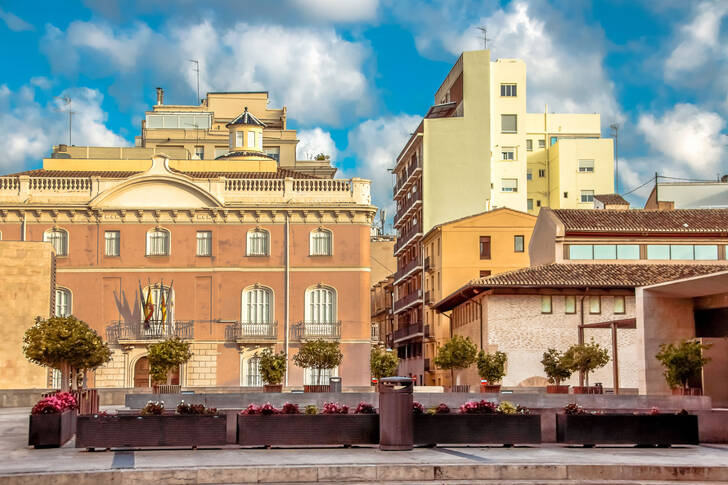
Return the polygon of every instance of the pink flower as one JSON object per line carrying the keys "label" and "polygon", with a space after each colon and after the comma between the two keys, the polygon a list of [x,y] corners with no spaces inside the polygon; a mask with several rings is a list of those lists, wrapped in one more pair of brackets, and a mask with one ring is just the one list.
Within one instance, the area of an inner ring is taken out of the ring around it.
{"label": "pink flower", "polygon": [[59,392],[40,400],[32,409],[31,414],[35,415],[42,414],[59,414],[67,410],[77,409],[77,404],[75,399],[71,393],[65,392]]}
{"label": "pink flower", "polygon": [[349,410],[348,406],[344,405],[340,405],[339,403],[334,403],[328,402],[330,403],[324,403],[322,410],[322,414],[348,414],[348,410]]}

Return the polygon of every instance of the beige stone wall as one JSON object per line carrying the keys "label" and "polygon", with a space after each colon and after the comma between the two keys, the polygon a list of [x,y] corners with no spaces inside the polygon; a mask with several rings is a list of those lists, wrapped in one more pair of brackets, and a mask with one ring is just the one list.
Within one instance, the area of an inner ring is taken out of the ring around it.
{"label": "beige stone wall", "polygon": [[2,331],[3,337],[0,342],[0,389],[47,388],[47,369],[28,362],[22,353],[22,341],[24,333],[33,323],[36,316],[48,318],[50,310],[52,275],[52,250],[50,244],[39,242],[24,242],[0,241],[0,300],[2,304]]}
{"label": "beige stone wall", "polygon": [[185,386],[217,386],[217,357],[218,353],[217,346],[217,342],[207,343],[192,342],[191,347],[192,357],[186,365],[185,376]]}
{"label": "beige stone wall", "polygon": [[125,369],[126,361],[125,356],[120,349],[112,349],[112,358],[109,362],[95,371],[95,382],[94,386],[98,388],[117,387],[125,387]]}

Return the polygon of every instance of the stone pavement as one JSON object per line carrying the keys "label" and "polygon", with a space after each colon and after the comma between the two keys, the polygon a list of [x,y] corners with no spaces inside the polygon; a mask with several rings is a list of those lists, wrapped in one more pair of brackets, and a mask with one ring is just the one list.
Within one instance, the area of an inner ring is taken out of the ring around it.
{"label": "stone pavement", "polygon": [[728,483],[728,445],[681,446],[667,449],[622,447],[590,448],[545,445],[538,447],[455,447],[417,448],[410,452],[383,452],[374,447],[273,449],[243,449],[232,447],[210,450],[165,449],[133,451],[90,452],[74,448],[72,440],[64,448],[35,450],[27,447],[27,417],[29,409],[0,409],[0,484],[61,485],[163,483],[288,483],[325,481],[331,483],[569,483],[660,483],[678,479],[686,483]]}

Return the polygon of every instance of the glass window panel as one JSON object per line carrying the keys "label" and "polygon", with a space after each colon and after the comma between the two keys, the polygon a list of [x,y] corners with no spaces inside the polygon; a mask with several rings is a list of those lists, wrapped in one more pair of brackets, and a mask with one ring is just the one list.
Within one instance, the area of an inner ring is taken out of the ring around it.
{"label": "glass window panel", "polygon": [[640,250],[639,245],[617,245],[617,259],[634,260],[640,259]]}
{"label": "glass window panel", "polygon": [[647,259],[670,260],[670,249],[669,245],[647,245]]}
{"label": "glass window panel", "polygon": [[163,120],[161,115],[153,115],[149,114],[151,115],[147,115],[147,122],[146,127],[149,129],[156,129],[163,128]]}
{"label": "glass window panel", "polygon": [[588,203],[593,202],[594,196],[594,190],[582,190],[580,194],[581,202],[584,203]]}
{"label": "glass window panel", "polygon": [[269,243],[269,236],[267,231],[261,230],[256,230],[252,231],[249,231],[247,239],[248,245],[247,254],[250,256],[255,256],[268,255]]}
{"label": "glass window panel", "polygon": [[178,128],[178,115],[163,115],[163,127],[166,128]]}
{"label": "glass window panel", "polygon": [[574,260],[587,260],[594,259],[593,254],[593,245],[569,245],[569,259]]}
{"label": "glass window panel", "polygon": [[169,234],[167,231],[159,230],[151,231],[147,234],[147,255],[169,255]]}
{"label": "glass window panel", "polygon": [[255,134],[252,130],[247,132],[247,148],[254,148],[255,144]]}
{"label": "glass window panel", "polygon": [[594,255],[594,259],[617,259],[616,245],[594,245],[593,253]]}
{"label": "glass window panel", "polygon": [[593,314],[597,314],[601,313],[601,304],[600,297],[598,296],[590,296],[589,299],[589,313]]}
{"label": "glass window panel", "polygon": [[552,313],[552,297],[549,295],[545,295],[541,296],[541,313]]}
{"label": "glass window panel", "polygon": [[527,151],[532,151],[533,149],[533,140],[531,139],[527,139],[526,142],[526,147]]}
{"label": "glass window panel", "polygon": [[44,233],[44,242],[49,242],[55,250],[57,256],[66,256],[68,251],[68,236],[65,230],[49,230]]}
{"label": "glass window panel", "polygon": [[579,160],[578,163],[578,171],[581,172],[593,172],[594,170],[594,160]]}
{"label": "glass window panel", "polygon": [[517,179],[512,179],[508,178],[510,179],[502,179],[502,191],[505,192],[516,192],[517,190]]}
{"label": "glass window panel", "polygon": [[576,312],[576,297],[573,295],[567,295],[569,296],[565,296],[565,313],[568,314],[575,314]]}
{"label": "glass window panel", "polygon": [[533,199],[527,199],[527,210],[533,210]]}
{"label": "glass window panel", "polygon": [[545,148],[545,141],[544,139],[540,139],[539,141],[538,139],[538,144],[539,148]]}
{"label": "glass window panel", "polygon": [[514,252],[524,252],[524,236],[522,235],[518,235],[514,236]]}
{"label": "glass window panel", "polygon": [[311,242],[310,255],[331,255],[331,233],[328,231],[322,230],[318,230],[311,233]]}
{"label": "glass window panel", "polygon": [[198,231],[197,234],[197,256],[211,256],[212,236],[211,231]]}
{"label": "glass window panel", "polygon": [[694,245],[695,259],[698,260],[718,260],[718,245]]}
{"label": "glass window panel", "polygon": [[66,317],[70,315],[71,311],[71,295],[69,291],[65,289],[57,289],[55,295],[55,316],[60,317]]}
{"label": "glass window panel", "polygon": [[210,127],[210,115],[204,114],[206,115],[195,115],[194,120],[195,123],[199,129],[209,129]]}
{"label": "glass window panel", "polygon": [[613,313],[618,314],[624,314],[625,312],[625,297],[623,296],[615,296],[614,298],[613,309]]}
{"label": "glass window panel", "polygon": [[256,133],[256,145],[255,145],[257,149],[262,151],[262,133]]}
{"label": "glass window panel", "polygon": [[517,115],[513,114],[501,114],[501,125],[503,133],[517,133]]}
{"label": "glass window panel", "polygon": [[179,116],[180,128],[189,130],[193,129],[197,129],[195,121],[195,118],[193,114],[183,114]]}
{"label": "glass window panel", "polygon": [[670,253],[671,259],[676,260],[694,260],[694,254],[693,245],[670,245]]}
{"label": "glass window panel", "polygon": [[243,132],[236,132],[236,140],[235,147],[240,148],[241,148],[244,146],[243,137]]}
{"label": "glass window panel", "polygon": [[120,231],[105,231],[105,256],[120,256]]}

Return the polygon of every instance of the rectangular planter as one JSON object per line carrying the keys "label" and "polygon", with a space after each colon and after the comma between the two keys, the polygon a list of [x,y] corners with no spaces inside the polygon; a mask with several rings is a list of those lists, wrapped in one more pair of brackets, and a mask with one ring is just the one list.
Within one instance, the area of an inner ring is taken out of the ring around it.
{"label": "rectangular planter", "polygon": [[73,410],[68,410],[59,414],[30,415],[29,424],[29,439],[28,444],[37,448],[48,447],[58,447],[62,446],[72,438],[76,430],[77,411]]}
{"label": "rectangular planter", "polygon": [[172,415],[139,416],[133,415],[122,415],[110,416],[91,415],[78,417],[76,443],[76,448],[126,448],[167,446],[190,447],[220,446],[226,444],[226,416]]}
{"label": "rectangular planter", "polygon": [[242,446],[285,446],[308,445],[340,445],[377,444],[379,440],[379,415],[375,414],[317,415],[291,415],[280,414],[276,415],[237,415],[238,444]]}
{"label": "rectangular planter", "polygon": [[698,425],[698,417],[694,415],[679,415],[669,414],[647,415],[619,414],[589,415],[573,415],[557,414],[557,442],[561,443],[590,445],[603,444],[627,444],[648,445],[699,444]]}
{"label": "rectangular planter", "polygon": [[541,443],[541,419],[539,415],[466,414],[453,414],[417,415],[413,417],[414,444],[424,445],[445,444],[503,444],[507,445],[528,443],[533,444]]}

